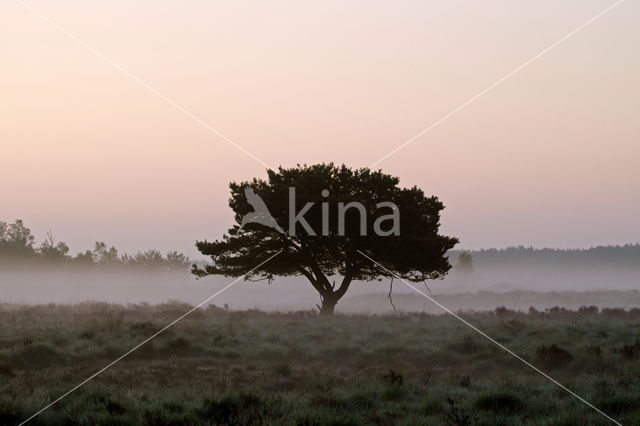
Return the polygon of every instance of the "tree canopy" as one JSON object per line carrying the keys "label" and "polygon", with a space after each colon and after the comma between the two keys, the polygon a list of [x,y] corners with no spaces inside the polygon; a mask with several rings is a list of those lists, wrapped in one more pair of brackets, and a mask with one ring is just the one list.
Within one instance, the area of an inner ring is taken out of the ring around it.
{"label": "tree canopy", "polygon": [[[446,253],[458,242],[457,238],[439,235],[440,213],[444,206],[435,196],[427,196],[419,187],[401,188],[397,177],[364,168],[356,169],[330,164],[313,165],[267,171],[268,178],[230,184],[231,196],[229,204],[234,213],[236,222],[219,241],[199,241],[195,244],[201,253],[211,257],[213,263],[203,266],[193,266],[193,273],[201,277],[211,274],[221,274],[229,276],[244,276],[250,280],[271,280],[276,276],[305,276],[319,293],[322,301],[321,312],[332,313],[337,302],[346,292],[353,280],[371,281],[396,276],[415,282],[443,277],[450,268]],[[246,196],[253,193],[258,194],[281,229],[258,223],[243,223],[243,218],[254,213],[255,207]],[[304,212],[304,223],[292,221],[292,214],[300,215]],[[342,276],[340,285],[331,282],[336,275]],[[273,258],[256,269],[249,271],[273,256]],[[363,254],[376,261],[382,268],[366,258]]]}

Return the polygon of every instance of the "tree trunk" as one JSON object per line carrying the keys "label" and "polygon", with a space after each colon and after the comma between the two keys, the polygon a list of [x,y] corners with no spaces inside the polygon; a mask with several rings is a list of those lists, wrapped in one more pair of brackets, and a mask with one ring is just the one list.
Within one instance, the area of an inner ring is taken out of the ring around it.
{"label": "tree trunk", "polygon": [[345,275],[339,288],[335,291],[335,281],[331,285],[329,281],[317,265],[318,264],[311,263],[310,267],[311,271],[302,268],[301,273],[307,277],[313,286],[318,292],[321,298],[321,306],[316,305],[319,309],[321,316],[332,316],[334,313],[336,304],[346,293],[352,280],[352,274],[347,274]]}
{"label": "tree trunk", "polygon": [[336,303],[337,305],[338,299],[331,295],[332,296],[323,297],[322,300],[322,304],[320,308],[320,315],[327,316],[331,316],[334,314]]}

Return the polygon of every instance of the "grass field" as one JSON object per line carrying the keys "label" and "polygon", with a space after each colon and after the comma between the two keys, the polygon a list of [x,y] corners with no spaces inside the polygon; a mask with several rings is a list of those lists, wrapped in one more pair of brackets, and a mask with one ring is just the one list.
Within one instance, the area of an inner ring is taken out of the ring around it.
{"label": "grass field", "polygon": [[[283,314],[227,311],[215,307],[197,311],[32,420],[32,424],[288,425],[418,425],[429,424],[472,425],[564,425],[613,424],[598,413],[450,316],[417,314],[320,318],[309,312]],[[93,304],[32,306],[0,305],[0,425],[17,424],[188,310],[190,306],[174,303],[154,306]],[[518,313],[502,309],[493,312],[468,314],[464,317],[623,424],[640,424],[640,311],[595,310]]]}

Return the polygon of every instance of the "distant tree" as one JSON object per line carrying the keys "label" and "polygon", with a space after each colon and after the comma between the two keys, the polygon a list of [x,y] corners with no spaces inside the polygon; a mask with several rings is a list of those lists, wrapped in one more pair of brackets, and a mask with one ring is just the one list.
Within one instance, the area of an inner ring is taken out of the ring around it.
{"label": "distant tree", "polygon": [[63,261],[68,260],[68,256],[69,248],[64,242],[57,242],[51,231],[47,232],[45,240],[40,247],[38,251],[41,256],[50,261],[59,262]]}
{"label": "distant tree", "polygon": [[32,257],[36,254],[34,247],[33,247],[35,239],[30,229],[26,227],[21,219],[17,219],[12,223],[0,222],[0,256],[25,258],[26,257]]}
{"label": "distant tree", "polygon": [[132,256],[126,254],[122,256],[122,263],[132,267],[141,268],[152,270],[184,270],[188,268],[190,263],[188,257],[183,254],[176,251],[172,251],[167,254],[166,258],[157,250],[151,249],[143,252],[139,252]]}
{"label": "distant tree", "polygon": [[134,256],[124,255],[122,258],[122,262],[130,266],[145,268],[162,268],[166,266],[166,262],[162,255],[160,251],[152,249],[143,252],[139,252],[133,255]]}
{"label": "distant tree", "polygon": [[74,264],[79,265],[80,265],[85,267],[94,265],[94,258],[93,254],[91,250],[87,250],[84,252],[79,253],[74,257],[69,260]]}
{"label": "distant tree", "polygon": [[[344,296],[353,280],[378,280],[395,275],[414,282],[443,277],[450,268],[445,254],[457,243],[457,239],[439,234],[440,211],[445,207],[436,197],[426,195],[419,188],[399,188],[399,178],[367,169],[354,170],[344,166],[336,167],[332,163],[286,169],[268,170],[268,180],[254,179],[250,182],[230,183],[231,195],[229,205],[234,212],[236,223],[220,241],[200,241],[196,243],[198,250],[212,259],[212,264],[204,266],[193,265],[193,273],[201,277],[211,274],[238,276],[246,275],[249,280],[271,279],[275,276],[305,276],[321,297],[321,314],[332,314],[337,303]],[[310,230],[318,230],[319,235],[313,235],[307,231],[298,233],[281,231],[291,221],[290,188],[295,188],[296,194],[295,207],[299,208],[314,203],[306,212],[305,218]],[[378,204],[382,202],[393,202],[399,212],[399,233],[373,232],[383,215]],[[334,217],[328,221],[323,209],[332,212],[349,202],[356,202],[363,206],[362,211],[356,209],[343,216],[343,224]],[[255,210],[263,202],[272,219]],[[273,259],[249,273],[252,268],[279,252]],[[361,252],[383,265],[383,269],[363,256]],[[337,275],[342,277],[338,287],[332,277]],[[364,222],[367,233],[362,233],[363,216],[369,219]],[[246,217],[251,217],[254,223],[247,223]]]}
{"label": "distant tree", "polygon": [[140,265],[151,266],[162,266],[165,264],[165,260],[162,255],[160,251],[153,249],[143,252],[139,252],[134,255],[134,261]]}
{"label": "distant tree", "polygon": [[473,271],[473,260],[472,255],[468,252],[464,251],[459,254],[458,259],[456,266],[456,269],[462,272],[468,273]]}
{"label": "distant tree", "polygon": [[126,265],[145,268],[149,270],[187,270],[190,263],[189,258],[183,254],[176,251],[169,252],[165,258],[158,250],[150,250],[139,252],[132,256],[128,255],[119,256],[118,250],[114,246],[109,247],[103,242],[95,242],[93,250],[87,250],[74,256],[69,255],[69,248],[66,243],[57,241],[51,230],[47,233],[40,247],[34,248],[35,237],[31,233],[22,220],[17,219],[14,223],[8,223],[0,220],[0,261],[6,258],[9,262],[3,263],[3,267],[17,259],[22,260],[16,264],[22,267],[40,262],[52,263],[66,263],[76,266],[86,267],[96,265],[100,265],[112,267],[117,267]]}
{"label": "distant tree", "polygon": [[176,251],[168,252],[166,257],[168,265],[170,269],[185,269],[189,267],[190,263],[190,259],[185,255]]}
{"label": "distant tree", "polygon": [[93,259],[95,263],[100,264],[114,264],[119,263],[120,260],[117,249],[113,246],[109,248],[107,246],[104,242],[95,242],[94,248],[92,252]]}

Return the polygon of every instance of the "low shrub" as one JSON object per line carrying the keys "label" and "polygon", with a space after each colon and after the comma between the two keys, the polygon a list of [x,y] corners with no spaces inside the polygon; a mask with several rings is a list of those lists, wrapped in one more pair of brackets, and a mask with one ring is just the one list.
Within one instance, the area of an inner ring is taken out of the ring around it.
{"label": "low shrub", "polygon": [[447,398],[447,403],[446,407],[442,408],[442,412],[448,424],[455,426],[471,426],[472,423],[470,415],[462,408],[458,405],[456,401],[451,398]]}
{"label": "low shrub", "polygon": [[190,341],[182,337],[178,337],[169,341],[164,347],[163,350],[174,354],[178,354],[183,355],[192,351],[193,349],[192,345]]}
{"label": "low shrub", "polygon": [[262,425],[267,417],[272,418],[274,414],[270,408],[270,404],[255,393],[240,392],[240,393],[227,394],[217,398],[208,398],[203,401],[201,407],[197,411],[200,417],[207,422],[214,425],[243,426]]}
{"label": "low shrub", "polygon": [[573,356],[565,349],[555,344],[548,346],[541,346],[537,348],[536,353],[538,363],[546,368],[552,369],[565,367],[573,360]]}
{"label": "low shrub", "polygon": [[289,365],[285,363],[278,363],[274,368],[274,372],[277,376],[286,377],[290,377],[292,373],[291,369]]}
{"label": "low shrub", "polygon": [[382,376],[382,380],[390,385],[403,385],[404,383],[404,378],[401,373],[396,373],[395,371],[390,369],[387,373]]}
{"label": "low shrub", "polygon": [[512,414],[520,412],[524,410],[525,404],[518,395],[505,391],[500,392],[490,393],[481,395],[474,401],[474,408],[485,411],[490,411],[496,413],[503,413]]}
{"label": "low shrub", "polygon": [[613,351],[618,354],[623,358],[628,359],[633,359],[640,358],[640,341],[637,341],[633,344],[625,344],[618,348],[614,348]]}
{"label": "low shrub", "polygon": [[54,349],[44,344],[31,344],[11,356],[12,364],[18,367],[28,369],[42,369],[65,361],[66,357]]}
{"label": "low shrub", "polygon": [[12,366],[6,363],[2,362],[0,362],[0,376],[8,377],[10,378],[15,377],[15,372]]}
{"label": "low shrub", "polygon": [[457,351],[458,353],[467,355],[476,353],[480,350],[480,346],[474,338],[469,335],[464,335],[462,339],[458,342],[451,344],[450,347],[453,350]]}
{"label": "low shrub", "polygon": [[598,408],[604,412],[610,415],[614,415],[623,414],[635,408],[639,405],[637,398],[632,395],[626,394],[614,394],[601,399],[598,404]]}

